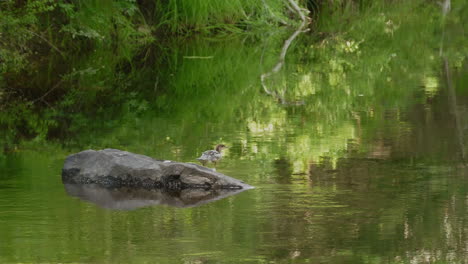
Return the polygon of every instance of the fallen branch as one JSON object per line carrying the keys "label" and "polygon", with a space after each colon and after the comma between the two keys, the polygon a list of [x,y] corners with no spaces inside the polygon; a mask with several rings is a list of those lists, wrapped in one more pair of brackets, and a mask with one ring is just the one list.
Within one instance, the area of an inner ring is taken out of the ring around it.
{"label": "fallen branch", "polygon": [[279,58],[278,63],[273,67],[271,71],[262,74],[260,78],[261,78],[261,84],[265,92],[269,95],[274,97],[283,104],[303,104],[303,102],[295,103],[291,103],[286,101],[284,97],[284,92],[281,96],[278,92],[273,92],[268,89],[265,83],[265,79],[276,73],[281,69],[284,64],[285,58],[289,47],[295,38],[301,33],[305,31],[304,29],[309,21],[303,12],[305,12],[297,4],[294,0],[288,0],[292,7],[295,11],[300,17],[302,21],[300,25],[292,35],[284,42]]}

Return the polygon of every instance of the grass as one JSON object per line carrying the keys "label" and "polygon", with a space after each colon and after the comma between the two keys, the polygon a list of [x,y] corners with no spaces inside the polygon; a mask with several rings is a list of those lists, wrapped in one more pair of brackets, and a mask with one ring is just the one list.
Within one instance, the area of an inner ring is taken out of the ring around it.
{"label": "grass", "polygon": [[216,30],[232,31],[236,27],[246,28],[249,24],[268,23],[274,22],[271,12],[278,16],[284,16],[285,6],[285,2],[281,0],[269,0],[267,9],[263,1],[255,0],[233,0],[229,1],[207,0],[193,0],[189,1],[179,0],[170,0],[163,4],[161,0],[157,0],[162,9],[155,13],[163,25],[173,33],[186,34],[190,32],[212,32]]}

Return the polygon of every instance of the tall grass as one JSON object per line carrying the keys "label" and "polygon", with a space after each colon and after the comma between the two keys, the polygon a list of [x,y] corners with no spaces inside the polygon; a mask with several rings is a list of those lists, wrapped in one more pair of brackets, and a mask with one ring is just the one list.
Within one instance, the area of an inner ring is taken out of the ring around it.
{"label": "tall grass", "polygon": [[175,33],[200,32],[204,32],[216,30],[226,30],[231,31],[237,29],[232,25],[242,26],[246,26],[251,23],[268,23],[272,21],[272,12],[279,16],[284,16],[285,6],[285,1],[281,0],[265,0],[265,2],[260,0],[232,0],[228,1],[210,0],[193,0],[189,1],[181,0],[169,0],[167,1],[157,0],[158,4],[155,6],[160,6],[161,10],[156,10],[155,14],[162,25]]}

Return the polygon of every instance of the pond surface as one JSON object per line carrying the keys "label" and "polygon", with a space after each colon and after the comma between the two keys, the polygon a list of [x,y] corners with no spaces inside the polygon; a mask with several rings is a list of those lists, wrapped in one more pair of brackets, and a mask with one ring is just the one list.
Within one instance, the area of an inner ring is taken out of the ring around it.
{"label": "pond surface", "polygon": [[[468,194],[466,161],[468,126],[467,66],[460,54],[439,58],[438,36],[429,25],[409,22],[373,38],[358,38],[360,31],[323,40],[303,33],[290,48],[285,64],[279,72],[266,79],[264,84],[272,93],[267,95],[259,78],[275,65],[284,40],[291,31],[261,38],[236,38],[223,41],[195,40],[179,45],[164,70],[148,67],[134,82],[135,93],[124,104],[117,117],[99,116],[72,124],[73,129],[51,141],[25,142],[17,149],[0,156],[0,263],[55,262],[74,263],[468,263]],[[217,170],[257,188],[194,208],[178,208],[167,206],[150,206],[132,210],[110,210],[68,195],[61,181],[61,169],[66,155],[89,148],[100,149],[112,147],[163,159],[192,162],[205,150],[210,149],[219,142],[230,146]],[[379,19],[374,24],[388,26],[388,21]]]}

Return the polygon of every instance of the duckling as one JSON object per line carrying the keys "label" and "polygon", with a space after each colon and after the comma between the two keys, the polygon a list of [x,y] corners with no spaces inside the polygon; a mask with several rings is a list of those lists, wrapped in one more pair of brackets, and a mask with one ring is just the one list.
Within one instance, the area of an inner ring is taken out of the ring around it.
{"label": "duckling", "polygon": [[199,160],[204,167],[206,163],[211,162],[216,166],[217,161],[219,161],[222,157],[222,150],[228,147],[223,144],[218,144],[217,146],[216,144],[215,150],[208,150],[203,152],[202,155],[196,160]]}

